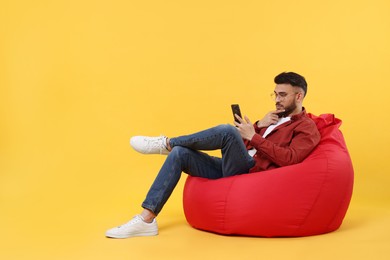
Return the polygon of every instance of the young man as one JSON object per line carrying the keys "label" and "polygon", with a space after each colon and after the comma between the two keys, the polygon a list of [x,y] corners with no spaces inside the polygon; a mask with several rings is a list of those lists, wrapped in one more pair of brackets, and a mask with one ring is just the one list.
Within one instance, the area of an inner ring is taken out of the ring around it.
{"label": "young man", "polygon": [[[190,135],[173,138],[136,136],[131,138],[130,142],[132,147],[138,152],[146,154],[164,154],[168,155],[162,167],[142,204],[143,211],[125,224],[111,229],[106,232],[106,236],[112,238],[126,238],[136,236],[149,236],[158,234],[156,218],[173,191],[180,178],[182,172],[195,176],[214,179],[247,173],[257,172],[298,163],[303,161],[317,145],[320,139],[320,135],[313,121],[307,115],[302,103],[307,92],[307,83],[301,75],[291,72],[284,72],[275,77],[274,81],[276,85],[272,95],[275,101],[276,109],[266,114],[264,118],[253,124],[246,115],[243,119],[236,115],[239,123],[234,122],[235,126],[229,125],[221,125]],[[213,157],[199,150],[215,150],[220,149],[222,153],[222,158]]]}

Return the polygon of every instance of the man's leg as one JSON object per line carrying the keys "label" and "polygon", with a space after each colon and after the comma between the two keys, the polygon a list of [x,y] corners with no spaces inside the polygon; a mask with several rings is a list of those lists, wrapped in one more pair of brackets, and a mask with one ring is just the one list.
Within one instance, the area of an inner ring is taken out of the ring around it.
{"label": "man's leg", "polygon": [[[242,173],[247,173],[254,164],[253,158],[249,156],[241,137],[236,129],[230,125],[222,125],[190,135],[170,139],[167,147],[173,147],[150,189],[143,204],[144,210],[140,216],[122,226],[111,229],[105,234],[109,237],[118,237],[122,238],[141,235],[149,235],[149,230],[154,228],[150,234],[157,234],[157,225],[154,218],[156,217],[172,193],[180,178],[182,170],[183,171],[193,176],[215,179]],[[132,146],[138,151],[145,153],[150,153],[155,150],[159,153],[166,148],[167,144],[163,142],[161,138],[154,138],[140,137],[138,141],[132,142]],[[222,159],[210,156],[196,150],[214,150],[221,149],[222,153]],[[151,144],[155,147],[148,147],[143,144]],[[141,143],[137,148],[133,146],[138,143]],[[149,225],[143,221],[152,222]]]}
{"label": "man's leg", "polygon": [[231,125],[221,125],[193,134],[169,139],[169,138],[163,136],[157,137],[136,136],[131,138],[130,143],[133,148],[140,153],[149,154],[169,154],[170,147],[181,146],[196,150],[214,150],[221,149],[222,153],[222,166],[223,176],[230,176],[241,173],[246,173],[249,164],[251,169],[254,164],[254,160],[248,153],[241,137],[236,128]]}
{"label": "man's leg", "polygon": [[180,146],[186,147],[195,150],[214,150],[221,149],[222,157],[222,177],[225,177],[248,172],[250,168],[254,166],[255,162],[253,158],[248,153],[245,145],[238,131],[234,126],[225,124],[227,125],[221,125],[193,134],[169,139],[169,144],[171,147]]}

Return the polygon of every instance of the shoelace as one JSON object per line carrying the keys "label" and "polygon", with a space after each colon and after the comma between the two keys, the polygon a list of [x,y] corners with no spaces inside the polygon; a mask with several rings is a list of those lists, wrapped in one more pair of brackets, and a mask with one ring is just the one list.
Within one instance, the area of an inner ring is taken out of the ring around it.
{"label": "shoelace", "polygon": [[135,216],[135,217],[126,223],[118,227],[118,228],[122,227],[126,227],[133,224],[143,220],[141,218],[140,216]]}
{"label": "shoelace", "polygon": [[160,153],[161,155],[164,148],[165,149],[167,150],[165,143],[164,145],[164,140],[166,143],[166,137],[162,135],[159,136],[161,137],[156,137],[155,139],[151,139],[147,140],[149,146],[153,147],[154,148],[158,148]]}

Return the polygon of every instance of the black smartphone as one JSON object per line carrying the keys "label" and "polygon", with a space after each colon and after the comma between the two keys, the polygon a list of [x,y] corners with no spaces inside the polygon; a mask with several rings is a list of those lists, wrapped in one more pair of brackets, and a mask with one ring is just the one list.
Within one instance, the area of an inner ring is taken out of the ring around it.
{"label": "black smartphone", "polygon": [[243,118],[242,117],[239,105],[237,104],[232,104],[231,106],[234,119],[237,123],[240,123],[236,117],[235,116],[236,113],[239,117]]}

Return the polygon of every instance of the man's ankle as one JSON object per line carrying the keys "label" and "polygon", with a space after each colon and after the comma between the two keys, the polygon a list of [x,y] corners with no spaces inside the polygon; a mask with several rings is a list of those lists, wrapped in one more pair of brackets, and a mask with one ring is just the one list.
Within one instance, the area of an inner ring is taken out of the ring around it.
{"label": "man's ankle", "polygon": [[170,145],[170,140],[167,136],[166,143],[166,147],[168,151],[171,151],[172,149]]}
{"label": "man's ankle", "polygon": [[145,223],[152,223],[154,219],[156,216],[152,211],[145,209],[140,215],[142,219]]}

